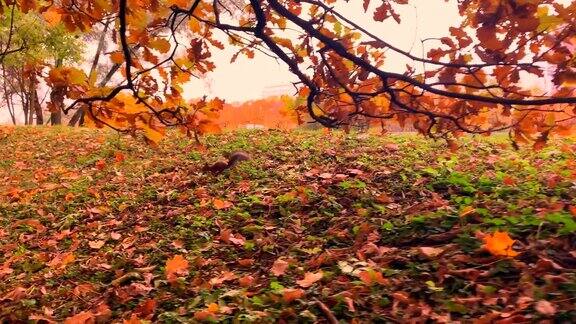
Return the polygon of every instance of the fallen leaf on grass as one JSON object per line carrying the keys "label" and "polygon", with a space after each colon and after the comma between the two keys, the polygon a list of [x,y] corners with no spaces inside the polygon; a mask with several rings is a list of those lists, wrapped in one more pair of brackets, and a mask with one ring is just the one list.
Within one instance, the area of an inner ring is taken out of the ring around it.
{"label": "fallen leaf on grass", "polygon": [[215,208],[219,210],[224,209],[226,209],[232,207],[233,205],[231,202],[218,199],[214,199],[213,203],[214,207]]}
{"label": "fallen leaf on grass", "polygon": [[239,246],[243,246],[246,240],[241,234],[233,234],[231,229],[222,229],[220,233],[220,238],[223,242],[227,243],[231,243]]}
{"label": "fallen leaf on grass", "polygon": [[420,247],[419,249],[420,253],[426,257],[431,258],[433,258],[441,254],[444,250],[440,248],[428,247]]}
{"label": "fallen leaf on grass", "polygon": [[287,269],[289,264],[285,261],[281,259],[277,259],[272,266],[271,270],[272,274],[276,276],[280,276],[284,274]]}
{"label": "fallen leaf on grass", "polygon": [[296,281],[297,284],[302,287],[306,288],[311,286],[315,283],[322,279],[323,275],[323,273],[321,270],[316,273],[313,273],[307,272],[302,280],[300,280]]}
{"label": "fallen leaf on grass", "polygon": [[176,281],[177,277],[182,276],[188,274],[189,263],[184,257],[180,255],[176,255],[171,259],[167,260],[165,270],[167,278],[169,282]]}
{"label": "fallen leaf on grass", "polygon": [[388,283],[388,280],[384,278],[381,272],[375,271],[371,269],[368,269],[368,270],[360,272],[358,276],[362,282],[369,286],[373,285],[374,283],[378,283],[383,285]]}
{"label": "fallen leaf on grass", "polygon": [[105,243],[105,241],[101,240],[97,241],[91,241],[87,244],[93,249],[100,249]]}
{"label": "fallen leaf on grass", "polygon": [[246,288],[252,286],[255,281],[255,279],[253,276],[247,275],[249,276],[245,276],[239,279],[239,283],[241,287],[245,287]]}
{"label": "fallen leaf on grass", "polygon": [[515,240],[511,239],[508,233],[504,232],[497,231],[492,234],[487,234],[483,239],[485,243],[484,246],[490,253],[496,256],[514,257],[518,255],[519,253],[511,249],[513,244],[514,244]]}
{"label": "fallen leaf on grass", "polygon": [[13,301],[17,301],[23,299],[26,295],[26,289],[22,287],[18,287],[14,289],[1,298],[0,297],[0,301],[9,300]]}
{"label": "fallen leaf on grass", "polygon": [[67,266],[67,265],[75,260],[75,257],[73,253],[69,252],[65,253],[56,255],[51,261],[47,263],[48,266],[54,268],[63,268]]}
{"label": "fallen leaf on grass", "polygon": [[230,281],[236,279],[237,277],[233,272],[227,271],[223,273],[218,277],[217,277],[210,279],[209,283],[213,286],[217,286],[227,281]]}
{"label": "fallen leaf on grass", "polygon": [[305,291],[301,289],[295,289],[287,288],[283,290],[282,297],[285,302],[288,303],[297,299],[299,299],[303,297],[305,293]]}
{"label": "fallen leaf on grass", "polygon": [[535,306],[535,310],[539,313],[543,315],[550,316],[554,316],[556,313],[556,308],[553,304],[546,300],[541,300],[537,302]]}
{"label": "fallen leaf on grass", "polygon": [[100,160],[95,163],[95,167],[99,170],[101,171],[102,170],[106,167],[106,161],[102,159]]}
{"label": "fallen leaf on grass", "polygon": [[67,318],[64,322],[64,324],[82,324],[93,323],[94,321],[94,314],[90,312],[82,312],[80,313]]}

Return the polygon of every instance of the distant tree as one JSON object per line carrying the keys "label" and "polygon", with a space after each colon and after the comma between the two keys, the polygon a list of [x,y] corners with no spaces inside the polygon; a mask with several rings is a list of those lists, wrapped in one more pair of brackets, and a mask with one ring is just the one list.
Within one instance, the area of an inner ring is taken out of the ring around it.
{"label": "distant tree", "polygon": [[[221,101],[185,102],[181,96],[182,86],[192,77],[200,77],[216,68],[211,60],[212,52],[231,45],[238,49],[237,54],[252,58],[257,50],[284,63],[298,79],[299,94],[306,102],[296,108],[310,115],[313,120],[327,127],[337,127],[347,123],[356,116],[385,119],[399,125],[412,125],[423,134],[450,139],[463,133],[485,134],[508,129],[516,142],[534,141],[539,147],[553,134],[570,134],[576,117],[574,112],[576,76],[576,3],[559,0],[528,1],[524,0],[477,0],[455,1],[463,20],[450,28],[450,33],[437,39],[440,45],[422,56],[394,46],[393,41],[381,38],[375,30],[368,30],[337,7],[351,5],[342,0],[256,0],[242,1],[182,0],[146,1],[124,0],[108,1],[64,0],[47,3],[34,0],[20,0],[22,10],[36,10],[53,20],[61,21],[69,30],[88,30],[108,19],[115,19],[117,50],[110,54],[111,61],[121,65],[123,83],[113,87],[97,88],[88,80],[70,80],[66,75],[77,75],[68,69],[55,74],[55,78],[69,85],[67,97],[76,101],[66,111],[81,107],[87,111],[90,122],[99,126],[106,125],[124,131],[143,130],[150,140],[159,140],[164,126],[180,126],[189,133],[192,128],[195,134],[215,130],[213,113],[221,108]],[[410,4],[410,0],[363,0],[366,16],[378,22],[393,20],[402,23],[399,7]],[[387,69],[385,52],[404,56],[413,62],[401,74]],[[550,80],[554,88],[532,92],[522,82],[529,75]],[[424,67],[422,73],[416,73],[416,65]],[[219,32],[223,32],[228,40],[222,42]],[[437,0],[439,6],[447,6],[446,1]]]}
{"label": "distant tree", "polygon": [[[40,15],[34,12],[23,13],[17,9],[8,11],[0,18],[0,43],[21,48],[19,51],[4,55],[1,62],[1,75],[3,86],[5,105],[9,111],[14,123],[16,123],[15,110],[18,106],[22,109],[25,124],[32,124],[35,119],[36,124],[43,124],[44,118],[39,89],[46,66],[60,65],[64,62],[71,62],[79,60],[81,52],[81,46],[76,36],[61,26],[50,27]],[[53,121],[58,121],[61,110],[51,109],[51,114]],[[15,99],[20,103],[15,105]]]}

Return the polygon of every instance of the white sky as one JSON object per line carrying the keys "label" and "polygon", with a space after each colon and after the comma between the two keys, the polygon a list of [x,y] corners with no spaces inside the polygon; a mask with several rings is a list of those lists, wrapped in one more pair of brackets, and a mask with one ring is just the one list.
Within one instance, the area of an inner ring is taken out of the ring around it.
{"label": "white sky", "polygon": [[[217,49],[213,50],[213,60],[217,68],[202,80],[194,79],[186,86],[184,94],[186,98],[196,98],[206,95],[210,97],[219,97],[229,102],[236,102],[261,98],[270,93],[271,87],[284,86],[291,90],[290,83],[297,80],[288,70],[285,64],[258,52],[253,59],[248,59],[243,55],[239,55],[235,63],[230,64],[230,59],[237,49],[228,45],[223,52]],[[402,19],[402,24],[398,24],[391,18],[384,22],[375,22],[372,17],[373,9],[382,2],[373,0],[368,13],[364,13],[362,6],[363,0],[349,0],[349,2],[340,1],[335,9],[378,36],[401,49],[410,51],[417,56],[423,56],[421,40],[428,38],[438,38],[449,35],[449,27],[459,25],[461,19],[459,15],[456,1],[434,0],[411,0],[409,5],[396,6]],[[406,63],[414,66],[417,72],[421,72],[421,64],[409,61],[398,55],[394,55],[389,50],[384,69],[396,72],[404,72]],[[0,123],[11,123],[6,109],[1,109],[0,114]],[[425,53],[430,49],[438,46],[440,42],[432,40],[426,43]],[[227,37],[221,38],[226,45]]]}
{"label": "white sky", "polygon": [[[243,55],[239,55],[235,63],[229,63],[237,48],[228,45],[223,52],[217,49],[213,50],[213,60],[217,68],[203,79],[193,79],[185,88],[185,97],[190,99],[204,96],[219,97],[229,102],[237,102],[261,98],[270,92],[270,87],[283,86],[292,92],[290,83],[297,80],[288,70],[287,66],[283,63],[256,51],[255,58],[249,59]],[[347,2],[339,2],[336,10],[383,39],[404,50],[410,50],[418,56],[422,55],[421,39],[446,36],[450,26],[459,25],[459,17],[456,0],[447,3],[443,0],[411,0],[411,5],[398,6],[402,19],[402,23],[398,24],[392,19],[382,22],[375,22],[372,17],[373,10],[381,1],[373,0],[368,13],[364,13],[362,6],[362,0],[351,0]],[[385,68],[397,72],[403,72],[406,64],[410,62],[398,56],[389,56]],[[11,123],[7,109],[1,109],[0,114],[0,124]],[[89,47],[87,55],[88,60],[84,69],[88,71],[92,55],[92,51],[96,49],[95,45]],[[437,42],[432,41],[427,43],[427,49],[437,46]],[[227,37],[223,34],[222,41],[226,44]]]}
{"label": "white sky", "polygon": [[[411,50],[417,57],[422,55],[421,39],[445,36],[449,35],[448,27],[459,25],[460,20],[456,1],[451,1],[447,3],[443,0],[411,0],[412,5],[396,6],[402,9],[398,11],[402,18],[402,23],[398,24],[392,19],[382,22],[375,22],[372,18],[373,9],[381,1],[373,0],[369,12],[365,14],[362,7],[362,0],[350,0],[349,4],[342,1],[335,9],[383,39],[404,50]],[[216,70],[209,74],[205,80],[194,80],[186,88],[186,97],[192,98],[204,95],[219,97],[229,102],[249,100],[261,98],[270,86],[287,85],[296,80],[285,65],[263,54],[257,52],[253,60],[240,55],[234,64],[230,64],[230,58],[234,52],[231,47],[224,51],[217,51],[213,52]],[[397,72],[404,72],[405,64],[410,62],[395,56],[389,56],[385,68]],[[427,50],[437,46],[438,42],[428,41],[426,45]]]}

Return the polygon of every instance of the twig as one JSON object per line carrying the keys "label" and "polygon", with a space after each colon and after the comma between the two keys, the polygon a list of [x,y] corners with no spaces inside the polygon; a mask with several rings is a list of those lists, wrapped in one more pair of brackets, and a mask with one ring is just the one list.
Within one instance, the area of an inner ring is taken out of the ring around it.
{"label": "twig", "polygon": [[330,309],[322,302],[316,298],[314,298],[314,300],[325,315],[331,324],[337,324],[339,323],[337,319]]}

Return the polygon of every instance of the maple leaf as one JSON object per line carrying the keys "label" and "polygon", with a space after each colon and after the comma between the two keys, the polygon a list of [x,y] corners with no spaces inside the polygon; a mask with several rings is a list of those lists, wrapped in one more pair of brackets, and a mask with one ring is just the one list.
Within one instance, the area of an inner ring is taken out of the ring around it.
{"label": "maple leaf", "polygon": [[515,240],[511,239],[508,233],[504,232],[497,231],[492,234],[487,234],[483,239],[485,243],[484,246],[490,253],[496,256],[514,257],[518,255],[518,253],[512,249],[512,245],[514,244]]}
{"label": "maple leaf", "polygon": [[274,276],[282,276],[286,271],[289,265],[288,262],[285,261],[279,258],[274,262],[272,266],[271,271]]}
{"label": "maple leaf", "polygon": [[135,313],[146,318],[152,316],[155,312],[157,305],[157,304],[156,300],[152,299],[147,299],[139,304],[134,310]]}
{"label": "maple leaf", "polygon": [[305,273],[305,275],[303,279],[296,281],[297,284],[302,287],[305,288],[312,286],[315,283],[322,279],[323,275],[323,273],[320,269],[320,271],[313,273],[309,272]]}
{"label": "maple leaf", "polygon": [[168,281],[172,282],[176,280],[180,276],[187,275],[188,273],[189,262],[181,255],[177,255],[168,260],[167,259],[165,270]]}
{"label": "maple leaf", "polygon": [[126,319],[121,323],[126,324],[141,324],[142,322],[138,317],[136,314],[131,314],[130,318],[127,321]]}

